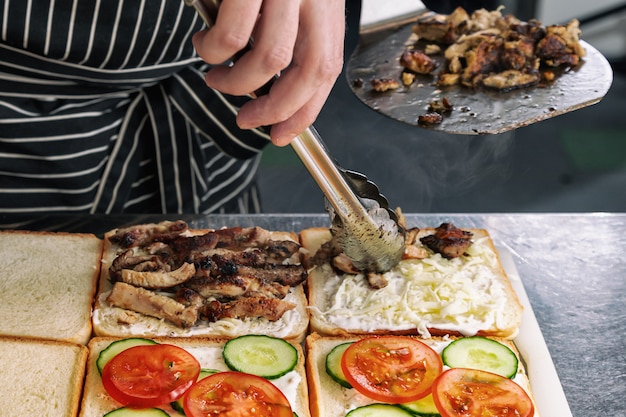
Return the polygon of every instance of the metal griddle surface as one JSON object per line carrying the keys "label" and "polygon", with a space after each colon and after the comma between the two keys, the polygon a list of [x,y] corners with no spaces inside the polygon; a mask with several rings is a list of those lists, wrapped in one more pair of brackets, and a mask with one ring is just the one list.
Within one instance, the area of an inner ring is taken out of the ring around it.
{"label": "metal griddle surface", "polygon": [[[558,78],[553,83],[503,92],[486,89],[474,89],[458,86],[439,88],[435,86],[436,75],[418,75],[412,85],[407,87],[402,85],[399,89],[380,93],[373,90],[369,80],[376,78],[389,78],[399,80],[402,70],[398,59],[407,46],[414,43],[411,38],[413,22],[405,22],[362,34],[360,44],[348,63],[346,73],[350,85],[357,97],[371,108],[393,119],[412,125],[424,127],[430,130],[462,135],[497,134],[521,127],[597,103],[604,97],[611,85],[613,78],[611,66],[601,53],[586,42],[580,41],[588,53],[577,67],[557,72]],[[418,116],[427,112],[428,105],[432,100],[446,98],[453,104],[453,110],[445,115],[441,124],[429,126],[418,125]],[[442,69],[444,65],[443,54],[436,56]],[[362,80],[360,87],[355,81]]]}

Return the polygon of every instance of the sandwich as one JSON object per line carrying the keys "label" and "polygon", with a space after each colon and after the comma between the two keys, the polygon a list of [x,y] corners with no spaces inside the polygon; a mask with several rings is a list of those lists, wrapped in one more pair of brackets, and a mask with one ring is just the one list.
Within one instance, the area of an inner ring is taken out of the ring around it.
{"label": "sandwich", "polygon": [[60,340],[86,344],[91,336],[92,330],[91,314],[93,300],[99,275],[103,241],[91,234],[52,232],[4,231],[0,233],[0,315],[6,319],[0,320],[0,335],[18,336]]}
{"label": "sandwich", "polygon": [[307,302],[302,283],[307,279],[307,272],[300,262],[300,247],[297,234],[291,232],[269,231],[259,227],[237,227],[212,230],[191,230],[184,221],[145,224],[116,229],[105,234],[102,268],[93,313],[94,333],[99,336],[128,337],[174,336],[179,337],[235,337],[240,335],[261,333],[277,337],[302,341],[308,328]]}
{"label": "sandwich", "polygon": [[408,417],[418,415],[426,416],[513,415],[522,417],[539,417],[525,367],[513,342],[501,338],[469,337],[433,337],[424,339],[413,336],[323,336],[312,334],[306,338],[307,370],[311,413],[313,417],[334,417],[385,416]]}
{"label": "sandwich", "polygon": [[0,408],[2,416],[38,416],[59,417],[76,416],[80,402],[88,350],[84,345],[70,342],[20,337],[0,336],[0,354],[4,359],[0,376],[0,386],[2,390],[0,397]]}
{"label": "sandwich", "polygon": [[[80,417],[122,416],[127,415],[164,416],[183,416],[208,415],[205,407],[213,407],[228,415],[247,415],[244,410],[260,415],[292,416],[309,417],[308,391],[302,345],[276,338],[260,335],[248,335],[232,339],[206,338],[133,338],[121,339],[106,337],[94,337],[89,344],[89,356]],[[265,407],[275,407],[271,414]],[[130,409],[137,414],[125,414]],[[140,361],[141,365],[134,363],[135,358]],[[149,371],[151,378],[144,378]]]}
{"label": "sandwich", "polygon": [[513,339],[518,333],[522,315],[522,307],[501,264],[498,253],[487,231],[483,229],[461,229],[450,223],[444,223],[435,228],[414,228],[406,230],[406,249],[403,259],[389,271],[383,274],[357,270],[336,245],[327,228],[313,228],[302,230],[300,235],[304,256],[303,261],[309,272],[307,283],[311,331],[324,335],[367,334],[405,334],[425,337],[447,335],[481,335]]}

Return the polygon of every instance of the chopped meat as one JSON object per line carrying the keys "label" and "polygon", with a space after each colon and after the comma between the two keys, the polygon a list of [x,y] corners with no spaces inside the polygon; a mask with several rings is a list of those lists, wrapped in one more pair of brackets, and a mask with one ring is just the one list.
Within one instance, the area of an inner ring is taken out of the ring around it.
{"label": "chopped meat", "polygon": [[[548,71],[548,67],[577,66],[586,53],[579,40],[581,31],[577,20],[573,19],[566,25],[542,26],[541,22],[535,19],[524,22],[511,15],[502,15],[501,8],[491,11],[479,9],[469,15],[459,8],[449,15],[440,15],[429,12],[418,18],[413,31],[421,39],[447,46],[444,52],[446,66],[438,75],[437,86],[442,87],[457,85],[473,88],[486,87],[505,91],[537,84],[542,78],[542,71]],[[543,76],[544,81],[554,79],[554,73]],[[432,121],[425,120],[423,124],[432,124]]]}
{"label": "chopped meat", "polygon": [[487,87],[489,87],[504,91],[527,86],[535,85],[540,81],[540,77],[538,73],[526,73],[516,70],[509,70],[489,75],[482,80],[483,84]]}
{"label": "chopped meat", "polygon": [[450,223],[443,223],[438,227],[436,228],[434,233],[423,237],[420,240],[425,246],[434,251],[441,254],[444,258],[449,259],[455,258],[463,255],[467,249],[471,244],[472,233],[458,228]]}
{"label": "chopped meat", "polygon": [[166,221],[156,224],[149,224],[117,229],[115,233],[109,237],[110,241],[124,248],[128,248],[134,246],[143,246],[156,241],[164,240],[168,240],[188,230],[187,224],[182,221]]}
{"label": "chopped meat", "polygon": [[429,101],[428,112],[436,112],[442,114],[451,112],[453,109],[453,104],[449,101],[447,97],[443,97],[441,100],[437,99],[430,102]]}
{"label": "chopped meat", "polygon": [[421,125],[433,125],[442,123],[443,119],[443,117],[440,113],[434,112],[429,112],[418,116],[418,124]]}
{"label": "chopped meat", "polygon": [[203,318],[211,322],[226,318],[264,318],[273,321],[280,319],[286,311],[296,308],[294,304],[282,300],[263,297],[246,297],[224,303],[217,301],[211,301],[204,306],[201,313]]}
{"label": "chopped meat", "polygon": [[400,64],[408,70],[418,74],[429,74],[435,70],[438,66],[438,63],[429,56],[423,52],[418,50],[407,50],[400,56]]}
{"label": "chopped meat", "polygon": [[113,287],[111,292],[107,298],[107,302],[111,305],[169,321],[182,328],[187,328],[195,324],[198,318],[198,306],[187,306],[167,296],[142,288],[137,287],[121,282],[116,282]]}
{"label": "chopped meat", "polygon": [[161,289],[173,287],[182,284],[194,275],[196,270],[193,264],[185,263],[179,268],[172,271],[137,271],[130,269],[123,269],[121,272],[121,280],[126,283],[139,287],[150,289]]}
{"label": "chopped meat", "polygon": [[415,80],[416,76],[416,74],[407,71],[403,71],[401,75],[401,77],[403,85],[407,86],[412,84]]}
{"label": "chopped meat", "polygon": [[451,44],[455,42],[460,34],[465,31],[469,23],[470,18],[467,12],[463,8],[458,7],[449,15],[444,15],[430,12],[426,13],[419,17],[415,25],[412,30],[420,39],[424,39],[432,41],[438,41],[447,44]]}
{"label": "chopped meat", "polygon": [[381,274],[380,273],[368,272],[366,276],[368,282],[371,288],[376,289],[381,289],[387,286],[388,282],[385,277]]}
{"label": "chopped meat", "polygon": [[341,252],[332,258],[332,266],[337,269],[345,273],[351,274],[355,274],[360,272],[354,265],[352,261],[348,256]]}
{"label": "chopped meat", "polygon": [[399,82],[395,80],[387,78],[376,78],[371,80],[371,84],[375,91],[380,92],[384,92],[390,90],[398,89],[400,86]]}
{"label": "chopped meat", "polygon": [[476,47],[466,52],[464,56],[466,64],[461,79],[462,84],[471,87],[476,87],[482,79],[483,76],[492,72],[496,71],[500,63],[499,56],[502,43],[501,39],[495,38],[488,38],[479,43]]}
{"label": "chopped meat", "polygon": [[114,259],[109,269],[110,278],[114,281],[120,280],[122,271],[128,269],[140,272],[149,271],[163,271],[168,272],[172,270],[172,266],[161,257],[155,254],[144,253],[140,254],[136,254],[136,248],[132,248],[123,252]]}

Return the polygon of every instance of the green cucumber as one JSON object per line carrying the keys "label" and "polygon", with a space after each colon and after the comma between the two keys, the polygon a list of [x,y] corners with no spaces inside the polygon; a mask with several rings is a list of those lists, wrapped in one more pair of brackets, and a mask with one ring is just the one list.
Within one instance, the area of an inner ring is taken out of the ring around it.
{"label": "green cucumber", "polygon": [[440,416],[439,412],[436,407],[431,393],[425,397],[418,400],[407,403],[398,404],[399,406],[415,415],[425,417],[431,417]]}
{"label": "green cucumber", "polygon": [[345,351],[353,342],[347,342],[336,346],[327,354],[325,364],[326,372],[334,381],[338,383],[342,386],[346,388],[352,388],[351,384],[347,380],[341,367],[341,360],[342,356]]}
{"label": "green cucumber", "polygon": [[[177,400],[170,403],[170,404],[174,410],[184,415],[185,415],[183,404],[183,399],[181,396],[181,398]],[[220,371],[213,369],[201,369],[200,373],[197,379],[197,381],[199,381],[207,377],[216,373],[220,372]]]}
{"label": "green cucumber", "polygon": [[229,340],[224,346],[223,353],[223,357],[227,366],[232,370],[251,374],[269,379],[276,379],[286,374],[295,368],[298,360],[298,353],[295,347],[285,340],[273,337],[262,335],[246,335]]}
{"label": "green cucumber", "polygon": [[348,412],[345,417],[413,417],[411,413],[403,409],[398,406],[387,404],[371,404],[365,406],[359,407]]}
{"label": "green cucumber", "polygon": [[518,368],[518,358],[514,352],[508,347],[494,340],[479,336],[461,338],[454,341],[447,346],[442,352],[442,360],[444,364],[452,368],[468,368],[482,370],[500,375],[509,378],[513,378],[517,374]]}
{"label": "green cucumber", "polygon": [[142,345],[147,345],[156,344],[158,343],[150,339],[140,338],[128,338],[113,342],[106,348],[101,351],[96,362],[97,367],[100,374],[102,374],[102,370],[106,364],[111,359],[118,354],[123,351],[131,347]]}
{"label": "green cucumber", "polygon": [[143,409],[135,408],[123,407],[112,411],[104,415],[104,417],[169,417],[169,414],[163,410],[156,408],[149,408]]}

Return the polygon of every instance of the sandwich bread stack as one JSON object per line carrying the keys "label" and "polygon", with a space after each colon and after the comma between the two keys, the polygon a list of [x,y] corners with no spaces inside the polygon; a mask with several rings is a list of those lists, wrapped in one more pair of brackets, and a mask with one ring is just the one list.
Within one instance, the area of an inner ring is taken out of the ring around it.
{"label": "sandwich bread stack", "polygon": [[49,339],[63,340],[86,344],[91,336],[92,329],[91,318],[92,305],[99,273],[102,248],[102,241],[95,236],[90,234],[14,231],[0,232],[0,315],[6,319],[0,320],[0,335],[22,336]]}
{"label": "sandwich bread stack", "polygon": [[0,340],[0,355],[4,358],[0,374],[0,385],[2,392],[0,396],[0,414],[7,417],[30,416],[64,417],[75,416],[78,412],[88,351],[84,345],[59,341],[2,336]]}

